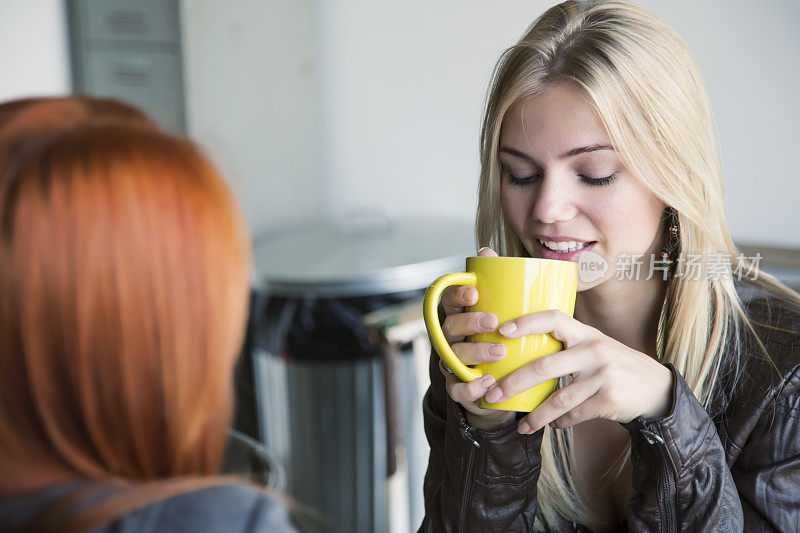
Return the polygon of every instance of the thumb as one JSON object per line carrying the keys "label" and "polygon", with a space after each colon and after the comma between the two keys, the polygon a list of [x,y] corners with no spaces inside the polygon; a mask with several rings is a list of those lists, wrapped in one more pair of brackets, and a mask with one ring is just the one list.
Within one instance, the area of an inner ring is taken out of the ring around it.
{"label": "thumb", "polygon": [[478,252],[477,256],[482,257],[498,257],[498,255],[495,251],[488,247],[482,247]]}

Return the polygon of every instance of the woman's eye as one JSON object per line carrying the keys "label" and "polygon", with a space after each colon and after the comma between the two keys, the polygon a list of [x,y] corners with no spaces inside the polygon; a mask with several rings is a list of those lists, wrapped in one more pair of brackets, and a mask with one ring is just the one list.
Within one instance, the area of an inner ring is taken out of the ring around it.
{"label": "woman's eye", "polygon": [[536,181],[540,176],[540,174],[534,174],[522,177],[517,177],[510,173],[506,175],[506,180],[509,185],[522,186],[530,184]]}
{"label": "woman's eye", "polygon": [[600,186],[609,184],[617,178],[617,173],[615,172],[607,176],[597,178],[579,174],[579,177],[582,182],[592,186]]}
{"label": "woman's eye", "polygon": [[[616,172],[604,177],[593,177],[581,174],[578,174],[580,181],[591,186],[599,186],[608,185],[618,177]],[[515,176],[510,173],[506,175],[506,180],[509,185],[518,186],[523,186],[528,185],[538,180],[542,176],[538,173],[522,177]]]}

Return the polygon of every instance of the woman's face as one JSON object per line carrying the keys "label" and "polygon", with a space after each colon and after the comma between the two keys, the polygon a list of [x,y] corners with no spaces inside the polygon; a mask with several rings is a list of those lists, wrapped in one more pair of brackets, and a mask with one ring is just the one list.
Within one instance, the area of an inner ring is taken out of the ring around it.
{"label": "woman's face", "polygon": [[[651,254],[659,252],[663,239],[660,220],[665,206],[623,166],[613,147],[600,118],[583,92],[574,83],[553,84],[536,96],[521,101],[509,109],[503,121],[499,156],[502,168],[501,200],[506,218],[520,238],[531,257],[576,261],[589,251],[599,254],[608,264],[608,270],[598,279],[580,273],[578,290],[587,290],[616,276],[618,254],[643,254],[640,279],[647,278]],[[551,250],[542,241],[558,249],[577,247],[576,251],[563,253]]]}

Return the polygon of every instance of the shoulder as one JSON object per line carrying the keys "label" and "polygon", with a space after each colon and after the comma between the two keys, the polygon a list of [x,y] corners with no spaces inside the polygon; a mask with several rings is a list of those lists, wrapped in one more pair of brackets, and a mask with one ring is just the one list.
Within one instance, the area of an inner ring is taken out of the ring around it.
{"label": "shoulder", "polygon": [[[800,362],[800,303],[790,301],[773,291],[749,282],[735,285],[745,311],[759,339],[764,345],[777,367],[784,375],[796,369]],[[750,338],[747,347],[751,355],[759,347]]]}
{"label": "shoulder", "polygon": [[227,485],[199,490],[183,494],[167,499],[123,517],[110,531],[168,531],[183,532],[222,533],[274,531],[283,533],[293,531],[286,509],[279,501],[261,492],[243,486]]}
{"label": "shoulder", "polygon": [[[800,305],[790,301],[775,292],[749,282],[735,285],[742,305],[757,337],[747,330],[739,332],[739,337],[742,344],[741,377],[743,381],[740,386],[756,394],[751,400],[761,397],[762,408],[764,400],[771,400],[777,403],[794,402],[800,393]],[[764,355],[759,340],[769,355],[769,360]]]}
{"label": "shoulder", "polygon": [[22,530],[28,522],[36,518],[46,506],[80,486],[80,482],[68,482],[5,499],[0,499],[0,531],[15,531]]}
{"label": "shoulder", "polygon": [[[746,327],[737,333],[737,339],[730,338],[729,343],[740,343],[737,350],[740,355],[725,362],[734,368],[726,373],[721,409],[712,409],[720,436],[728,452],[730,462],[738,458],[741,464],[759,464],[766,457],[755,449],[760,447],[774,448],[771,456],[780,457],[779,451],[789,453],[798,442],[800,434],[800,311],[798,307],[774,292],[751,282],[735,284],[743,308],[757,336],[753,336]],[[758,340],[770,356],[765,357]]]}

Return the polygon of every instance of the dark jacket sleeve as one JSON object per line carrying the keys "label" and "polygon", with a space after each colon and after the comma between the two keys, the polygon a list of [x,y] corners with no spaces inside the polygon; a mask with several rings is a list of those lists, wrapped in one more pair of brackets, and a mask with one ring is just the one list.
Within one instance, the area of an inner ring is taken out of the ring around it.
{"label": "dark jacket sleeve", "polygon": [[684,379],[671,364],[667,364],[673,375],[672,403],[669,413],[662,418],[649,420],[639,417],[624,425],[631,435],[631,458],[633,469],[632,481],[635,495],[628,509],[627,524],[628,531],[742,531],[742,508],[734,479],[726,462],[726,454],[713,421],[692,393]]}
{"label": "dark jacket sleeve", "polygon": [[750,532],[773,531],[800,531],[800,367],[796,367],[779,388],[779,393],[771,407],[762,413],[732,467],[732,474],[738,490],[744,517],[744,531]]}
{"label": "dark jacket sleeve", "polygon": [[445,390],[445,380],[438,368],[438,356],[432,352],[430,368],[431,385],[424,398],[423,406],[425,429],[431,449],[428,467],[424,481],[425,517],[419,532],[442,532],[531,531],[536,513],[536,488],[541,462],[540,449],[543,429],[531,435],[519,435],[515,421],[506,427],[490,432],[468,427],[462,407],[450,399]]}

